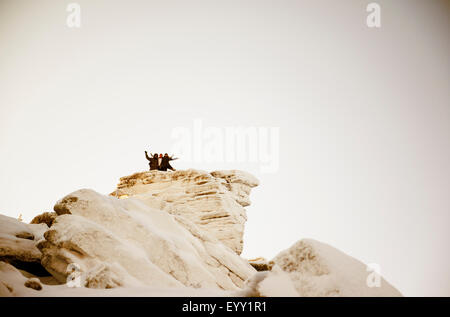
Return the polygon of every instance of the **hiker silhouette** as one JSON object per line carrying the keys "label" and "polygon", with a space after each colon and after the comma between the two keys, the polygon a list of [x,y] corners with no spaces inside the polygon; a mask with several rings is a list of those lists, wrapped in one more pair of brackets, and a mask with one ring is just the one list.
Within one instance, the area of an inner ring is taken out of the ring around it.
{"label": "hiker silhouette", "polygon": [[176,158],[169,157],[167,153],[165,153],[160,164],[159,169],[159,170],[163,171],[167,171],[167,169],[169,169],[173,171],[175,171],[175,169],[171,166],[170,161],[175,159]]}
{"label": "hiker silhouette", "polygon": [[150,152],[150,158],[148,155],[147,151],[145,151],[145,155],[149,163],[150,170],[157,170],[159,169],[158,158],[158,154],[153,154],[153,156]]}

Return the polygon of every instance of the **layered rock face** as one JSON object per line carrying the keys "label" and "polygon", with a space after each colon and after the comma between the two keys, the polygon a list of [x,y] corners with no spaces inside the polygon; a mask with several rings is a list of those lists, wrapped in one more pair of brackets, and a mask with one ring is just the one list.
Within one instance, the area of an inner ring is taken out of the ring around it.
{"label": "layered rock face", "polygon": [[166,211],[171,214],[186,218],[194,223],[206,232],[214,236],[225,245],[229,247],[238,254],[241,254],[243,247],[243,241],[244,225],[247,219],[245,207],[250,205],[249,195],[252,188],[258,185],[258,180],[250,174],[240,171],[233,170],[229,171],[215,171],[210,173],[196,170],[185,170],[187,171],[166,172],[152,171],[137,173],[121,178],[116,190],[111,195],[123,198],[133,197],[141,200],[148,205]]}

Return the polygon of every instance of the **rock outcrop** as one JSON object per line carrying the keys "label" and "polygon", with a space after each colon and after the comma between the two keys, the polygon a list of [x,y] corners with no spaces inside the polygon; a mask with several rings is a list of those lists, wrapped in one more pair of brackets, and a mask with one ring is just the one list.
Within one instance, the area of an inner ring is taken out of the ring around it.
{"label": "rock outcrop", "polygon": [[113,288],[119,286],[146,285],[156,287],[171,287],[218,288],[226,290],[239,289],[255,271],[248,263],[210,234],[187,219],[148,206],[144,201],[132,197],[120,200],[115,197],[101,195],[92,190],[83,189],[66,196],[56,204],[54,210],[58,215],[49,230],[44,233],[45,240],[38,243],[38,247],[42,253],[42,265],[56,278],[61,282],[66,282],[68,274],[72,273],[66,269],[74,265],[83,279],[82,285],[95,288]]}
{"label": "rock outcrop", "polygon": [[[352,257],[326,244],[310,239],[305,239],[297,242],[288,249],[279,253],[272,261],[285,272],[288,273],[296,289],[300,296],[338,296],[351,297],[402,296],[401,293],[375,272],[369,272],[366,265]],[[367,281],[372,278],[380,281]]]}
{"label": "rock outcrop", "polygon": [[43,238],[43,233],[49,228],[44,224],[28,224],[20,222],[16,219],[2,215],[0,215],[0,260],[12,264],[16,267],[26,269],[37,274],[47,274],[40,264],[41,260],[41,253],[35,246],[36,242]]}
{"label": "rock outcrop", "polygon": [[29,225],[12,218],[0,215],[0,296],[212,296],[402,296],[399,292],[380,276],[370,272],[364,264],[328,245],[312,240],[301,240],[269,261],[259,258],[247,261],[240,256],[243,245],[242,239],[250,190],[259,183],[252,175],[238,171],[217,171],[210,173],[194,170],[172,172],[153,171],[138,173],[122,178],[115,192],[106,196],[89,189],[75,191],[56,202],[53,213],[44,213],[34,218]]}
{"label": "rock outcrop", "polygon": [[184,171],[168,172],[152,171],[137,173],[121,178],[116,190],[111,195],[124,198],[133,197],[141,200],[148,205],[188,219],[197,225],[204,231],[214,236],[220,241],[240,255],[243,248],[243,241],[244,225],[247,219],[245,207],[250,205],[249,195],[252,188],[258,185],[258,180],[250,174],[238,170],[226,171],[215,171],[210,173],[191,169]]}

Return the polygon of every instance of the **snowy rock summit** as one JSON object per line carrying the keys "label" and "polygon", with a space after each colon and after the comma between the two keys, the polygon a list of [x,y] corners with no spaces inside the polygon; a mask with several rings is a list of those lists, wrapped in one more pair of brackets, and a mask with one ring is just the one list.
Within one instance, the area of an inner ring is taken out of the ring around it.
{"label": "snowy rock summit", "polygon": [[250,174],[240,171],[217,171],[209,173],[191,169],[184,171],[178,171],[170,173],[155,171],[142,172],[121,178],[116,190],[111,195],[121,198],[134,197],[144,202],[149,206],[163,210],[175,216],[181,216],[191,221],[204,231],[214,236],[225,245],[229,247],[238,254],[242,253],[244,226],[247,219],[245,207],[250,205],[249,197],[251,189],[259,184],[258,180]]}
{"label": "snowy rock summit", "polygon": [[301,240],[265,264],[263,258],[257,263],[241,258],[244,228],[247,217],[245,207],[250,204],[250,190],[258,185],[258,180],[250,174],[237,170],[208,172],[193,169],[173,172],[150,171],[137,173],[121,178],[117,187],[110,195],[104,195],[90,189],[81,189],[69,194],[55,203],[54,212],[37,215],[29,225],[0,214],[0,296],[402,296],[399,292],[380,276],[380,287],[369,287],[367,283],[368,273],[364,264],[329,246],[313,240]]}

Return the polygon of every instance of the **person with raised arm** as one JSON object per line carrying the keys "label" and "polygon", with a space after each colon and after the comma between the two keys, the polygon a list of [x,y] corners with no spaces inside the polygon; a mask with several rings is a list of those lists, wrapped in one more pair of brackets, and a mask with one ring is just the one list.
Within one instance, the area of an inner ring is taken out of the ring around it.
{"label": "person with raised arm", "polygon": [[148,151],[145,151],[145,155],[149,163],[150,170],[158,170],[159,168],[158,158],[158,154],[156,153],[152,155],[150,152],[150,158],[149,156],[147,152]]}

